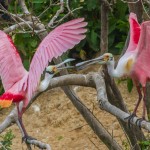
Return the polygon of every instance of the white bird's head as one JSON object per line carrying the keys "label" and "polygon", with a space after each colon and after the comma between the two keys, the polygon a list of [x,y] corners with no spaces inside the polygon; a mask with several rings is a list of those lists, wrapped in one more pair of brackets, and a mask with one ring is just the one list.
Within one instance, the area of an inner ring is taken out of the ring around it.
{"label": "white bird's head", "polygon": [[92,64],[98,63],[101,64],[111,64],[109,63],[114,62],[114,58],[112,54],[110,53],[106,53],[101,56],[94,59],[88,60],[89,61],[84,61],[80,63],[77,63],[76,66],[77,69],[81,69]]}
{"label": "white bird's head", "polygon": [[99,59],[99,63],[102,64],[108,64],[113,61],[114,61],[114,58],[112,54],[110,53],[106,53],[104,54],[97,59]]}
{"label": "white bird's head", "polygon": [[65,62],[66,63],[76,60],[74,59],[66,59],[65,61],[59,64],[55,65],[51,65],[47,67],[46,66],[46,71],[44,79],[40,82],[38,89],[39,91],[43,91],[46,90],[51,80],[54,76],[56,74],[60,72],[61,70],[71,68],[76,68],[73,66],[65,66]]}
{"label": "white bird's head", "polygon": [[46,68],[46,73],[49,73],[50,75],[54,75],[58,73],[59,71],[55,65],[51,65]]}
{"label": "white bird's head", "polygon": [[61,63],[56,65],[51,65],[46,68],[46,73],[51,74],[49,75],[53,76],[61,71],[61,70],[66,69],[74,68],[74,66],[65,66],[63,65],[69,62],[76,60],[71,58],[69,59],[67,59]]}

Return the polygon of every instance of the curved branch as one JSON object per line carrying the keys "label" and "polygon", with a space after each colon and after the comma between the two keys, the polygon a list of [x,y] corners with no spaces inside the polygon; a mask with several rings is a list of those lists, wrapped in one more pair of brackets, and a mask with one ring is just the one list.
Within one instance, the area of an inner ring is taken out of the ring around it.
{"label": "curved branch", "polygon": [[31,145],[33,145],[41,149],[51,150],[51,148],[49,144],[46,144],[40,141],[36,140],[31,140],[27,139],[27,143]]}
{"label": "curved branch", "polygon": [[[101,108],[108,112],[117,117],[125,122],[128,122],[128,119],[124,119],[131,115],[121,110],[113,105],[109,103],[106,92],[104,79],[102,75],[103,74],[94,73],[90,73],[86,75],[76,74],[71,74],[58,77],[54,78],[52,78],[48,88],[47,90],[61,86],[74,85],[84,86],[91,87],[95,88],[96,86],[97,92],[97,98]],[[142,128],[147,130],[150,131],[150,122],[144,121],[142,121],[141,126]],[[9,117],[8,115],[4,121],[5,122],[11,118],[12,121],[8,121],[8,122],[12,122],[16,121],[12,118],[14,117],[10,117],[11,115],[13,116],[17,114],[15,111],[14,109],[10,114]],[[43,92],[37,92],[35,96],[32,98],[31,102],[35,101],[35,99]],[[139,119],[138,117],[134,117],[132,121],[131,122],[132,124],[137,125],[136,123],[137,119]],[[0,134],[4,129],[4,128],[1,123],[0,128]],[[10,126],[10,124],[6,125],[9,126]]]}
{"label": "curved branch", "polygon": [[[111,136],[107,131],[101,124],[93,115],[87,107],[72,93],[74,96],[75,101],[73,101],[73,103],[79,111],[83,116],[84,118],[93,130],[101,140],[105,143],[107,147],[112,149],[115,150],[120,150],[121,148],[117,143]],[[69,75],[66,75],[59,77],[51,79],[50,86],[49,84],[49,89],[52,88],[60,86],[64,86],[68,84],[76,85],[78,84],[83,86],[87,86],[94,87],[94,85],[92,79],[93,73],[91,73],[87,75],[77,75],[73,74]],[[33,97],[32,101],[34,101],[38,95],[39,96],[42,93],[38,92],[37,92],[36,96]],[[38,140],[32,140],[32,144],[34,144],[36,146],[35,144],[40,143],[36,141]],[[8,116],[4,121],[9,120]],[[1,130],[1,124],[0,126],[0,132]],[[16,113],[18,112],[15,109]],[[31,106],[31,103],[30,104]]]}
{"label": "curved branch", "polygon": [[53,88],[66,85],[77,85],[81,86],[92,87],[94,88],[95,86],[92,81],[91,79],[92,73],[86,75],[76,74],[71,74],[58,77],[52,78],[48,88],[47,90]]}
{"label": "curved branch", "polygon": [[15,120],[18,115],[17,114],[17,110],[15,107],[10,113],[0,125],[0,133],[1,133],[7,128],[15,123]]}
{"label": "curved branch", "polygon": [[[115,106],[111,104],[110,103],[108,100],[106,92],[106,89],[104,79],[102,73],[101,75],[97,74],[96,73],[93,77],[93,79],[95,83],[97,91],[97,99],[99,103],[101,109],[103,109],[111,114],[124,121],[124,122],[128,122],[128,119],[125,119],[131,115],[121,110]],[[150,131],[150,122],[144,121],[143,122],[142,120],[141,125],[142,128],[147,130]],[[139,119],[138,117],[134,117],[131,121],[132,124],[138,126],[137,123],[138,119]]]}

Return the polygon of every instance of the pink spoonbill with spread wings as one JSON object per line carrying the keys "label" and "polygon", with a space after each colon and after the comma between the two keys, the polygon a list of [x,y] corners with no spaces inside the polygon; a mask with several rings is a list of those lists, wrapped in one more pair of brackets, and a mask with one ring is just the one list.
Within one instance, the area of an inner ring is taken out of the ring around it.
{"label": "pink spoonbill with spread wings", "polygon": [[[27,138],[27,134],[23,126],[22,121],[22,115],[29,102],[32,97],[32,96],[37,89],[39,84],[41,75],[46,67],[47,72],[51,74],[51,78],[59,68],[58,67],[64,63],[62,63],[59,65],[48,67],[48,61],[49,63],[52,59],[62,55],[62,53],[66,52],[67,50],[72,48],[77,44],[83,39],[85,38],[85,32],[88,31],[84,28],[87,24],[88,23],[84,22],[84,18],[79,18],[68,22],[61,25],[56,28],[46,36],[40,44],[36,51],[35,55],[34,55],[30,65],[29,72],[26,71],[23,65],[20,57],[16,48],[13,43],[13,42],[9,36],[2,31],[0,31],[0,75],[4,88],[5,92],[4,94],[0,96],[0,107],[3,108],[9,107],[12,103],[13,102],[17,104],[18,115],[18,119],[23,129],[24,133],[24,134]],[[21,110],[19,110],[19,104],[22,100],[23,102],[23,106]],[[43,87],[46,82],[42,82],[42,86],[39,88],[43,88]]]}
{"label": "pink spoonbill with spread wings", "polygon": [[108,73],[113,77],[122,77],[127,76],[131,77],[137,89],[137,90],[139,97],[133,113],[128,117],[129,121],[135,116],[139,105],[142,99],[143,99],[143,110],[142,119],[138,120],[140,125],[142,120],[145,120],[146,96],[146,89],[145,91],[146,84],[150,79],[150,41],[149,43],[150,37],[150,31],[149,33],[150,27],[150,21],[143,22],[140,26],[134,13],[130,13],[129,19],[130,27],[130,39],[128,47],[124,55],[120,58],[116,67],[115,69],[114,66],[114,58],[112,54],[110,53],[106,53],[99,57],[88,61],[86,61],[76,64],[76,67],[79,68],[98,62],[101,64],[106,64],[108,69]]}

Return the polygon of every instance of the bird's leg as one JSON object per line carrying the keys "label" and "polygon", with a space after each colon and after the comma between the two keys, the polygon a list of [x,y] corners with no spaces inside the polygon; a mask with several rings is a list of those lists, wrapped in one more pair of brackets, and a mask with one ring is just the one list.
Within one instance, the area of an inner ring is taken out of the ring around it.
{"label": "bird's leg", "polygon": [[142,99],[142,94],[140,86],[136,86],[139,97],[133,112],[132,114],[135,116],[136,116],[136,113],[140,103]]}
{"label": "bird's leg", "polygon": [[143,87],[143,91],[144,95],[143,100],[143,110],[142,119],[145,120],[146,108],[146,87]]}
{"label": "bird's leg", "polygon": [[20,125],[20,127],[23,133],[22,142],[23,142],[24,140],[29,148],[28,140],[35,140],[35,138],[30,137],[27,132],[22,121],[22,116],[25,110],[24,106],[20,112],[19,108],[19,104],[17,104],[18,117],[18,121]]}
{"label": "bird's leg", "polygon": [[131,121],[136,115],[137,110],[142,99],[142,94],[141,89],[139,85],[138,86],[137,84],[136,89],[137,87],[138,97],[139,95],[138,100],[132,114],[124,119],[128,119],[128,125],[130,128],[130,123]]}
{"label": "bird's leg", "polygon": [[28,135],[22,122],[22,117],[23,111],[20,111],[19,108],[19,104],[17,104],[18,118],[19,123],[22,131],[23,132],[23,136],[27,136],[25,135],[29,136]]}
{"label": "bird's leg", "polygon": [[143,109],[142,118],[137,119],[136,123],[141,129],[141,123],[144,119],[145,121],[146,108],[146,87],[143,87],[143,95],[144,93],[143,102]]}

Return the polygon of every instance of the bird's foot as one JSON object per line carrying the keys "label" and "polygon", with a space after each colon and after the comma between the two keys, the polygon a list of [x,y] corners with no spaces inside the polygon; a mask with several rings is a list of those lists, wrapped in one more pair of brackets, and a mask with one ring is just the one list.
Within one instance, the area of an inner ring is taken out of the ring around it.
{"label": "bird's foot", "polygon": [[136,118],[136,114],[132,113],[131,115],[123,119],[128,120],[128,127],[131,128],[131,121],[132,121],[135,116]]}
{"label": "bird's foot", "polygon": [[29,142],[28,141],[34,140],[38,140],[30,136],[26,135],[23,137],[22,138],[22,144],[24,142],[28,144]]}
{"label": "bird's foot", "polygon": [[146,121],[145,118],[141,118],[137,119],[135,124],[139,127],[140,131],[141,129],[141,125],[142,121]]}

